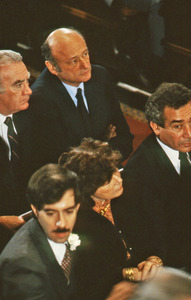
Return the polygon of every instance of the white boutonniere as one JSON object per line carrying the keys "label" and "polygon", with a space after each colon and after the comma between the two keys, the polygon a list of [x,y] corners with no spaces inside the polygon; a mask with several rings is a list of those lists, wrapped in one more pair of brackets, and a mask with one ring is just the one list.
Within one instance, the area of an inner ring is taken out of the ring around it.
{"label": "white boutonniere", "polygon": [[72,251],[76,250],[76,246],[77,247],[81,244],[81,240],[80,240],[78,235],[76,234],[71,233],[69,236],[68,241],[68,242],[70,246],[70,250]]}

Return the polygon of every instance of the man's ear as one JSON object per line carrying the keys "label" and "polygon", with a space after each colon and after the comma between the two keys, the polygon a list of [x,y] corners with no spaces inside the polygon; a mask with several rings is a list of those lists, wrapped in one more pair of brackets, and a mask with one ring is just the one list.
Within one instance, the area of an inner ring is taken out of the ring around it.
{"label": "man's ear", "polygon": [[38,217],[38,212],[35,206],[31,204],[31,208],[35,216]]}
{"label": "man's ear", "polygon": [[49,71],[54,75],[58,76],[58,74],[56,70],[55,66],[52,65],[50,61],[45,61],[45,64]]}
{"label": "man's ear", "polygon": [[160,126],[155,123],[151,121],[150,124],[150,126],[157,137],[160,133]]}

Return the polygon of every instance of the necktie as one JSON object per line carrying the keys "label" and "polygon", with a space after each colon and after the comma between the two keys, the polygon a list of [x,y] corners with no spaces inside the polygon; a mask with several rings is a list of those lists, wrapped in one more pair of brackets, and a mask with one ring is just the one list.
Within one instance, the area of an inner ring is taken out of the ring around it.
{"label": "necktie", "polygon": [[67,279],[69,285],[70,278],[71,268],[71,259],[70,252],[68,248],[68,244],[66,247],[66,251],[64,257],[62,261],[61,266],[64,271],[64,273]]}
{"label": "necktie", "polygon": [[187,155],[186,153],[180,152],[179,151],[180,167],[180,173],[181,177],[187,177],[191,171],[191,166],[188,160]]}
{"label": "necktie", "polygon": [[19,148],[18,137],[15,131],[14,130],[13,126],[12,119],[11,117],[7,117],[5,121],[3,122],[7,125],[8,129],[8,138],[11,149],[11,162],[15,163],[19,161],[20,157],[19,156]]}
{"label": "necktie", "polygon": [[77,106],[78,110],[80,113],[83,123],[85,129],[86,137],[90,137],[92,134],[91,127],[91,123],[89,114],[85,106],[82,94],[82,92],[81,88],[78,88],[77,91],[76,97],[78,101]]}

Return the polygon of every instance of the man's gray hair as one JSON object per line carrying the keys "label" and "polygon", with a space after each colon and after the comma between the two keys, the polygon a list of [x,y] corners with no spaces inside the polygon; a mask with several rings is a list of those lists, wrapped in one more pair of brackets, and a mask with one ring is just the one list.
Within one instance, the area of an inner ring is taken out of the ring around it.
{"label": "man's gray hair", "polygon": [[[8,65],[14,63],[22,62],[22,58],[23,59],[20,53],[10,50],[0,50],[0,67],[3,66]],[[5,91],[5,90],[2,85],[1,72],[0,73],[0,93],[4,93]]]}
{"label": "man's gray hair", "polygon": [[130,299],[135,300],[159,300],[163,299],[168,300],[181,300],[191,298],[191,278],[189,274],[181,270],[176,269],[172,268],[165,268],[160,270],[154,278],[146,281],[140,284],[135,292],[135,295]]}
{"label": "man's gray hair", "polygon": [[151,121],[162,127],[164,127],[165,119],[164,115],[164,111],[165,107],[169,107],[174,109],[178,109],[186,104],[191,101],[191,90],[186,87],[182,84],[178,83],[162,83],[156,90],[149,98],[145,106],[145,114],[148,121],[150,123]]}
{"label": "man's gray hair", "polygon": [[11,63],[14,63],[21,62],[23,58],[22,57],[20,53],[10,50],[0,50],[0,66],[7,65]]}

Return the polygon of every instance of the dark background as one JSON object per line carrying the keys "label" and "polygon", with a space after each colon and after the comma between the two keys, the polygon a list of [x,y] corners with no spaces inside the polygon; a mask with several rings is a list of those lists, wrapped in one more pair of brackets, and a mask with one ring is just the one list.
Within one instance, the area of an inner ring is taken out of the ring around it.
{"label": "dark background", "polygon": [[[85,36],[90,52],[91,62],[103,65],[112,73],[115,84],[119,81],[134,86],[151,94],[154,88],[146,86],[139,81],[131,57],[132,51],[137,51],[138,47],[142,47],[142,59],[144,59],[144,49],[148,48],[147,15],[141,14],[128,17],[123,21],[116,11],[114,15],[102,0],[72,0],[68,1],[60,0],[0,0],[0,11],[1,15],[0,22],[1,33],[0,38],[0,49],[11,49],[21,53],[28,68],[32,70],[33,82],[44,67],[44,63],[40,51],[40,47],[49,33],[56,28],[67,26],[71,26],[81,31]],[[163,76],[161,80],[171,82],[180,82],[191,88],[191,0],[163,0],[161,6],[161,15],[164,16],[166,34],[163,42],[165,47],[164,68]],[[120,100],[136,108],[143,110],[147,97],[140,92],[134,93],[115,87]],[[125,57],[119,51],[116,55],[116,49],[119,50],[121,42],[126,36],[127,55]]]}

